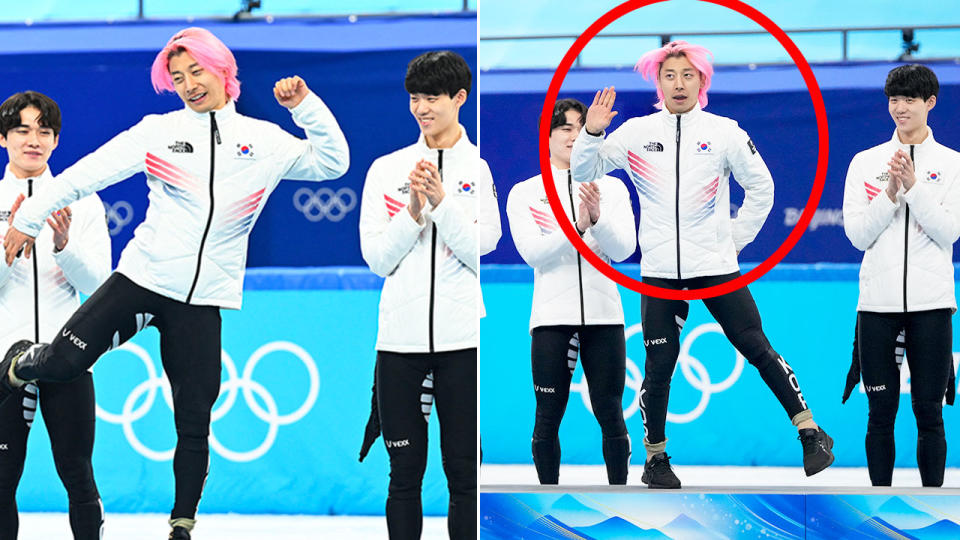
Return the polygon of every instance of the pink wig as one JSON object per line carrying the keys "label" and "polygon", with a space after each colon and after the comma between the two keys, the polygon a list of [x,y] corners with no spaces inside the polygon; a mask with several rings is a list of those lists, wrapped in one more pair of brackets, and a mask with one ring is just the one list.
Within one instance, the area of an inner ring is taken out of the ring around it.
{"label": "pink wig", "polygon": [[711,52],[704,47],[690,44],[685,41],[680,40],[671,42],[662,47],[648,52],[641,57],[635,66],[634,70],[640,73],[647,80],[652,80],[656,82],[658,101],[655,106],[659,109],[663,108],[664,94],[659,82],[659,72],[663,63],[667,58],[684,56],[699,71],[703,81],[699,92],[698,101],[702,109],[707,106],[708,101],[707,92],[710,87],[713,71],[712,60],[713,56]]}
{"label": "pink wig", "polygon": [[235,101],[240,95],[240,83],[237,77],[238,68],[233,54],[221,41],[208,30],[197,27],[191,27],[176,33],[156,56],[151,69],[151,81],[156,92],[168,91],[174,92],[174,84],[168,68],[170,57],[184,51],[191,55],[203,69],[212,73],[224,84],[227,96]]}

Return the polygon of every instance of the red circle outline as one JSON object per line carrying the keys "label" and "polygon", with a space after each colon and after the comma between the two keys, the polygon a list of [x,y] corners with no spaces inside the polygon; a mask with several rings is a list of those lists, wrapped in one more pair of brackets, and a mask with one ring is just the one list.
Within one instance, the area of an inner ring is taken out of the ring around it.
{"label": "red circle outline", "polygon": [[[591,251],[576,232],[571,222],[567,219],[554,183],[547,180],[552,178],[548,141],[550,133],[550,122],[541,122],[539,138],[539,153],[542,178],[551,208],[562,230],[579,253],[592,265],[611,280],[638,293],[659,298],[675,300],[695,300],[720,296],[745,287],[768,272],[784,258],[800,239],[810,224],[820,200],[825,184],[829,150],[829,135],[824,101],[817,81],[806,59],[785,32],[758,10],[738,0],[699,0],[734,10],[757,23],[774,36],[789,54],[801,73],[812,101],[818,130],[818,158],[813,188],[799,220],[781,246],[757,267],[731,281],[702,289],[676,290],[657,287],[638,281],[616,270]],[[640,8],[668,0],[628,0],[609,11],[588,27],[577,39],[562,59],[550,82],[541,114],[541,118],[550,118],[562,83],[574,61],[589,41],[607,26],[624,15]]]}

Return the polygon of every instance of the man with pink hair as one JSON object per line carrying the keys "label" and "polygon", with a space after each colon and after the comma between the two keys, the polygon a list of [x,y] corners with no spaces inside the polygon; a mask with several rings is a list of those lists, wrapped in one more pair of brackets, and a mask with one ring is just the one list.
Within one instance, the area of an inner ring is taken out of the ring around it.
{"label": "man with pink hair", "polygon": [[348,167],[347,143],[332,113],[299,76],[279,80],[272,91],[278,103],[291,111],[294,122],[306,132],[307,141],[290,135],[274,124],[243,116],[236,111],[235,102],[240,93],[236,62],[230,50],[208,30],[190,27],[174,35],[154,59],[151,78],[156,91],[175,91],[186,107],[163,115],[150,115],[61,173],[47,190],[21,204],[4,239],[8,266],[22,249],[27,258],[45,217],[54,210],[139,172],[145,172],[150,193],[146,217],[123,252],[117,270],[70,318],[50,345],[21,341],[14,344],[0,363],[0,401],[28,381],[70,381],[86,371],[105,352],[119,346],[149,324],[159,329],[162,364],[170,382],[178,442],[173,461],[176,489],[169,539],[189,539],[209,463],[208,438],[211,408],[219,393],[221,367],[220,308],[240,309],[248,236],[268,197],[282,178],[319,181],[341,177]]}
{"label": "man with pink hair", "polygon": [[[659,113],[630,119],[604,139],[604,131],[617,113],[612,110],[616,94],[613,87],[598,92],[588,110],[585,125],[572,150],[571,165],[575,181],[591,181],[616,168],[624,169],[636,188],[641,208],[638,238],[642,255],[641,274],[645,283],[667,289],[699,289],[727,282],[740,276],[737,254],[756,237],[773,204],[773,179],[749,136],[733,120],[704,112],[713,71],[710,52],[706,48],[675,40],[642,56],[635,69],[647,79],[656,81]],[[770,345],[761,327],[760,315],[749,291],[745,288],[703,301],[737,350],[753,365],[780,402],[798,431],[802,443],[804,470],[809,477],[833,463],[832,440],[814,421],[792,369]],[[689,310],[689,302],[642,296],[641,314],[646,354],[644,377],[640,397],[647,454],[642,481],[652,488],[680,488],[680,482],[670,466],[666,448],[665,426],[670,384],[680,350],[679,337]],[[744,200],[736,218],[730,219],[729,178],[731,171],[745,192]]]}

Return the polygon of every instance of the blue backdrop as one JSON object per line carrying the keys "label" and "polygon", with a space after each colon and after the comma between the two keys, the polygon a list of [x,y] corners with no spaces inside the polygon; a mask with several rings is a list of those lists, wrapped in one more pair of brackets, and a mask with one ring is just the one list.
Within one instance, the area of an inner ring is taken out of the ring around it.
{"label": "blue backdrop", "polygon": [[[282,77],[299,74],[333,111],[350,145],[351,167],[344,177],[328,183],[284,182],[274,191],[251,237],[248,266],[296,266],[363,265],[358,240],[359,198],[368,167],[375,158],[416,141],[419,131],[408,109],[408,95],[402,86],[407,64],[415,56],[430,49],[451,49],[462,55],[476,72],[475,16],[440,17],[322,21],[204,25],[223,38],[236,54],[242,91],[237,107],[242,114],[275,122],[293,134],[305,136],[271,94],[274,82]],[[64,123],[59,146],[49,163],[56,174],[147,114],[171,111],[184,105],[175,94],[156,95],[150,85],[149,68],[157,51],[177,30],[189,24],[97,25],[60,25],[34,29],[0,29],[5,46],[0,53],[0,98],[28,88],[46,93],[60,103]],[[114,264],[145,212],[147,190],[143,173],[99,193],[110,206],[110,225],[113,235]],[[476,142],[476,97],[472,92],[459,117],[472,141]],[[331,194],[322,189],[332,189],[345,206],[338,208],[300,210],[311,195],[329,203]],[[6,152],[1,153],[0,166],[6,163]]]}
{"label": "blue backdrop", "polygon": [[[199,509],[201,513],[382,514],[387,493],[388,457],[380,438],[362,464],[357,459],[369,412],[375,360],[376,316],[381,280],[366,270],[295,272],[266,269],[252,274],[241,311],[223,311],[223,366],[220,397],[213,409],[210,472]],[[94,369],[98,409],[93,465],[106,512],[168,512],[173,502],[172,450],[176,442],[169,392],[160,362],[157,331],[149,327],[120,349],[101,357]],[[29,438],[27,463],[17,498],[23,511],[66,511],[66,495],[54,470],[49,441],[43,422],[37,421]],[[431,515],[446,515],[447,489],[439,452],[439,435],[435,413],[430,420],[430,452],[423,492],[424,511]]]}
{"label": "blue backdrop", "polygon": [[[706,111],[735,119],[748,132],[770,170],[775,181],[775,200],[773,209],[755,241],[744,249],[739,260],[760,262],[780,246],[798,220],[812,189],[817,159],[817,132],[811,99],[795,67],[745,69],[717,68]],[[881,87],[892,64],[867,64],[850,66],[824,66],[814,69],[823,92],[830,132],[830,150],[826,184],[814,222],[784,262],[859,262],[863,255],[853,248],[843,233],[841,212],[844,182],[849,163],[856,153],[890,139],[894,128]],[[552,72],[500,72],[484,73],[481,98],[481,153],[490,165],[499,193],[502,214],[510,187],[539,173],[536,127]],[[616,115],[609,130],[617,128],[626,119],[654,112],[655,93],[652,86],[635,73],[625,70],[580,70],[568,76],[559,97],[573,97],[589,104],[596,90],[609,84],[617,87]],[[938,141],[952,148],[960,148],[960,126],[953,120],[960,101],[959,67],[949,64],[932,65],[940,78],[941,88],[937,107],[930,113],[929,123]],[[522,263],[510,236],[508,223],[503,219],[504,235],[496,251],[482,259],[485,263]],[[731,199],[737,204],[742,201],[742,189],[731,181]],[[634,209],[639,208],[634,188],[627,183]],[[629,260],[639,263],[639,251]]]}

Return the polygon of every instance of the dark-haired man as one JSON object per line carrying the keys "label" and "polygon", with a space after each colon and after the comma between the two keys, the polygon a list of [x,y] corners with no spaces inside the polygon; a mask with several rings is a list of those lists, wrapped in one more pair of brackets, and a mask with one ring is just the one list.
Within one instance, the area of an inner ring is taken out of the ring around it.
{"label": "dark-haired man", "polygon": [[[0,350],[5,350],[19,339],[50,340],[80,304],[80,293],[90,295],[110,273],[110,241],[101,200],[94,194],[77,201],[50,216],[37,239],[37,251],[31,260],[18,259],[13,266],[0,265]],[[70,526],[75,540],[100,539],[103,513],[91,463],[95,423],[95,403],[92,373],[86,371],[72,382],[28,384],[19,389],[14,397],[0,404],[0,540],[14,540],[18,534],[18,516],[15,496],[25,461],[27,440],[38,402],[49,434],[55,465],[68,495]],[[50,98],[37,92],[28,91],[15,94],[0,104],[0,145],[6,149],[9,160],[0,187],[0,208],[16,210],[25,199],[49,190],[54,180],[47,163],[59,141],[61,114],[58,105]],[[6,232],[8,215],[0,215],[0,239]]]}
{"label": "dark-haired man", "polygon": [[434,399],[440,424],[443,464],[449,487],[448,529],[451,539],[476,538],[477,467],[476,372],[479,293],[478,269],[479,255],[493,250],[501,233],[491,173],[459,122],[459,112],[471,89],[472,75],[465,59],[449,51],[431,51],[414,58],[408,66],[404,85],[410,96],[409,107],[422,133],[416,143],[376,159],[370,167],[363,189],[360,223],[361,253],[373,272],[385,278],[379,308],[375,386],[381,429],[390,460],[390,483],[385,513],[391,540],[418,539],[422,530],[421,486],[427,458],[427,426],[430,399]]}
{"label": "dark-haired man", "polygon": [[861,374],[870,406],[865,445],[870,478],[873,485],[890,486],[895,460],[894,423],[900,398],[900,376],[896,360],[897,339],[903,329],[911,378],[911,398],[918,429],[917,460],[923,486],[942,486],[946,453],[942,408],[952,361],[952,314],[957,310],[953,276],[952,247],[960,235],[960,154],[936,142],[927,123],[928,112],[936,105],[939,86],[935,73],[923,65],[906,65],[890,70],[884,88],[895,130],[891,140],[856,154],[848,169],[843,204],[844,230],[854,246],[865,252],[860,272],[857,333]]}
{"label": "dark-haired man", "polygon": [[[590,265],[585,263],[560,230],[547,200],[542,176],[538,175],[513,186],[508,197],[507,213],[514,242],[520,255],[534,270],[534,290],[530,324],[532,366],[536,411],[532,443],[533,460],[541,484],[558,484],[561,452],[558,434],[569,396],[571,379],[579,355],[588,385],[592,410],[602,430],[602,449],[609,484],[626,484],[631,444],[623,416],[622,399],[625,383],[626,358],[623,310],[616,284]],[[570,169],[570,152],[583,124],[587,107],[576,99],[562,99],[554,105],[549,141],[552,178],[567,216],[590,248],[606,261],[623,261],[636,250],[633,214],[627,189],[620,180],[605,175],[576,185]]]}

